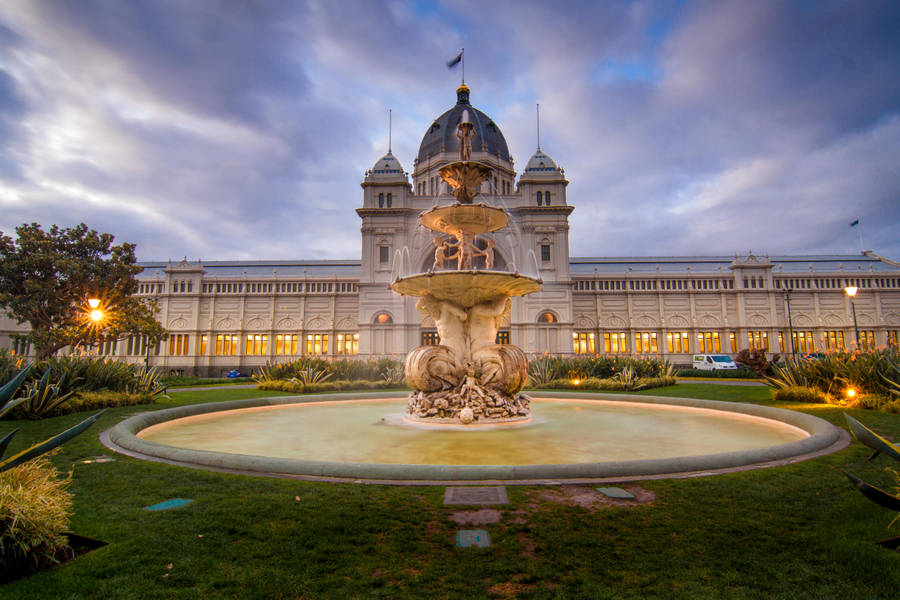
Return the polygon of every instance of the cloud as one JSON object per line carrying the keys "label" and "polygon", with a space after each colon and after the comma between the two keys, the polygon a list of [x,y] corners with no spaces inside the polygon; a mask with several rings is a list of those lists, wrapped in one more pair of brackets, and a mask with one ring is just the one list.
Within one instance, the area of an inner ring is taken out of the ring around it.
{"label": "cloud", "polygon": [[862,216],[867,247],[900,259],[897,156],[900,139],[900,42],[895,34],[900,12],[896,3],[666,2],[597,3],[477,2],[264,2],[168,1],[111,3],[87,0],[80,2],[13,3],[0,5],[0,231],[28,221],[69,225],[82,221],[136,243],[141,258],[355,258],[359,252],[357,208],[362,175],[387,149],[387,108],[393,108],[393,152],[408,170],[430,121],[452,105],[460,70],[447,71],[443,63],[464,46],[472,101],[499,124],[521,169],[535,148],[534,103],[541,102],[542,148],[567,169],[569,201],[575,205],[570,236],[572,255],[726,254],[749,250],[791,253],[859,251],[849,220]]}

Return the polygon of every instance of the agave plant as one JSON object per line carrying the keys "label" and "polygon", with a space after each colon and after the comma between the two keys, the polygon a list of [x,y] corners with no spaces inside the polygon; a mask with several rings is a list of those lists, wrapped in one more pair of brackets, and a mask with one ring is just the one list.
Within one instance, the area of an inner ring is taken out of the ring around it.
{"label": "agave plant", "polygon": [[620,372],[615,375],[614,379],[621,382],[624,390],[628,390],[630,391],[642,389],[645,385],[640,382],[635,370],[632,366],[625,366]]}
{"label": "agave plant", "polygon": [[295,383],[299,382],[305,385],[327,381],[333,374],[325,368],[318,368],[311,364],[304,369],[298,372],[296,377],[289,380]]}
{"label": "agave plant", "polygon": [[[900,448],[871,430],[855,419],[845,413],[845,418],[851,431],[858,441],[862,443],[874,451],[869,460],[873,459],[882,453],[900,462]],[[844,472],[845,475],[864,496],[881,506],[899,512],[891,523],[889,527],[900,519],[900,495],[893,495],[867,483],[854,475]],[[900,537],[895,537],[877,543],[882,546],[895,549],[900,546]],[[896,472],[892,471],[896,477]]]}
{"label": "agave plant", "polygon": [[48,368],[44,373],[40,380],[34,381],[26,385],[20,408],[28,418],[40,419],[50,415],[55,409],[73,395],[73,390],[66,393],[62,392],[66,377],[64,373],[59,380],[51,382],[52,369]]}
{"label": "agave plant", "polygon": [[252,379],[257,383],[267,382],[279,379],[277,375],[279,370],[278,366],[271,363],[268,360],[265,365],[256,370],[252,375]]}
{"label": "agave plant", "polygon": [[382,379],[389,385],[396,385],[402,383],[405,377],[404,368],[401,364],[400,366],[385,366],[381,372]]}
{"label": "agave plant", "polygon": [[167,387],[163,380],[162,372],[156,367],[150,367],[144,365],[134,374],[134,379],[127,389],[132,393],[145,393],[154,396],[164,393]]}
{"label": "agave plant", "polygon": [[[102,410],[73,427],[53,437],[33,445],[8,458],[3,459],[6,449],[18,430],[17,428],[0,438],[0,472],[6,471],[43,454],[63,444],[83,432],[95,422],[106,410]],[[16,400],[10,400],[24,381],[32,366],[28,365],[0,389],[0,418],[23,402],[24,398]]]}

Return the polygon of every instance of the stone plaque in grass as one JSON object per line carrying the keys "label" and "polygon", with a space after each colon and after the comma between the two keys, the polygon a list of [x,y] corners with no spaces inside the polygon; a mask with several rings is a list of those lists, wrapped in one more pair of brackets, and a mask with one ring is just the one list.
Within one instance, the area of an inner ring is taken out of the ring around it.
{"label": "stone plaque in grass", "polygon": [[487,531],[479,529],[477,530],[458,530],[457,535],[456,545],[461,548],[472,547],[489,547],[491,544],[490,537]]}
{"label": "stone plaque in grass", "polygon": [[446,487],[443,504],[447,505],[484,505],[507,504],[509,502],[505,487],[501,486],[494,486],[490,487]]}
{"label": "stone plaque in grass", "polygon": [[636,497],[625,489],[618,487],[597,487],[597,491],[610,498],[621,499],[636,499]]}

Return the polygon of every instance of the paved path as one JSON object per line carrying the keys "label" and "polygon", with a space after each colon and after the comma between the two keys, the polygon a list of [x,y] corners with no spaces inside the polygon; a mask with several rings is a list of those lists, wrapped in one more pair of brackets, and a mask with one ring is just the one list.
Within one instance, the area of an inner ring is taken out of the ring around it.
{"label": "paved path", "polygon": [[765,383],[757,381],[731,381],[727,379],[718,380],[702,379],[704,380],[686,378],[684,379],[679,379],[678,384],[696,383],[700,384],[723,385],[748,386],[765,386]]}
{"label": "paved path", "polygon": [[250,384],[219,385],[215,386],[200,386],[174,387],[168,388],[167,391],[177,392],[190,391],[203,391],[208,390],[231,389],[255,389],[258,385],[254,383]]}

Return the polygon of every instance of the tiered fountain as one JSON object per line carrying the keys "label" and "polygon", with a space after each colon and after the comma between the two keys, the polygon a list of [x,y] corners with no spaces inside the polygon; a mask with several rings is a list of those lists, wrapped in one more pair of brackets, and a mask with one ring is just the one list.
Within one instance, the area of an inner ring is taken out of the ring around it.
{"label": "tiered fountain", "polygon": [[504,209],[472,203],[482,184],[492,173],[490,166],[471,160],[471,139],[475,130],[466,110],[456,131],[460,142],[460,159],[439,169],[441,177],[451,187],[456,203],[431,209],[421,214],[419,220],[424,227],[438,234],[434,238],[435,253],[434,264],[429,272],[397,278],[390,287],[399,294],[419,297],[416,308],[435,319],[441,345],[420,346],[409,353],[406,360],[406,379],[414,391],[409,395],[406,418],[413,421],[448,424],[490,424],[530,420],[530,400],[521,391],[527,380],[527,358],[517,346],[495,343],[498,327],[510,310],[512,297],[525,295],[540,289],[540,280],[519,274],[493,270],[495,240],[486,236],[507,226],[509,219]]}

